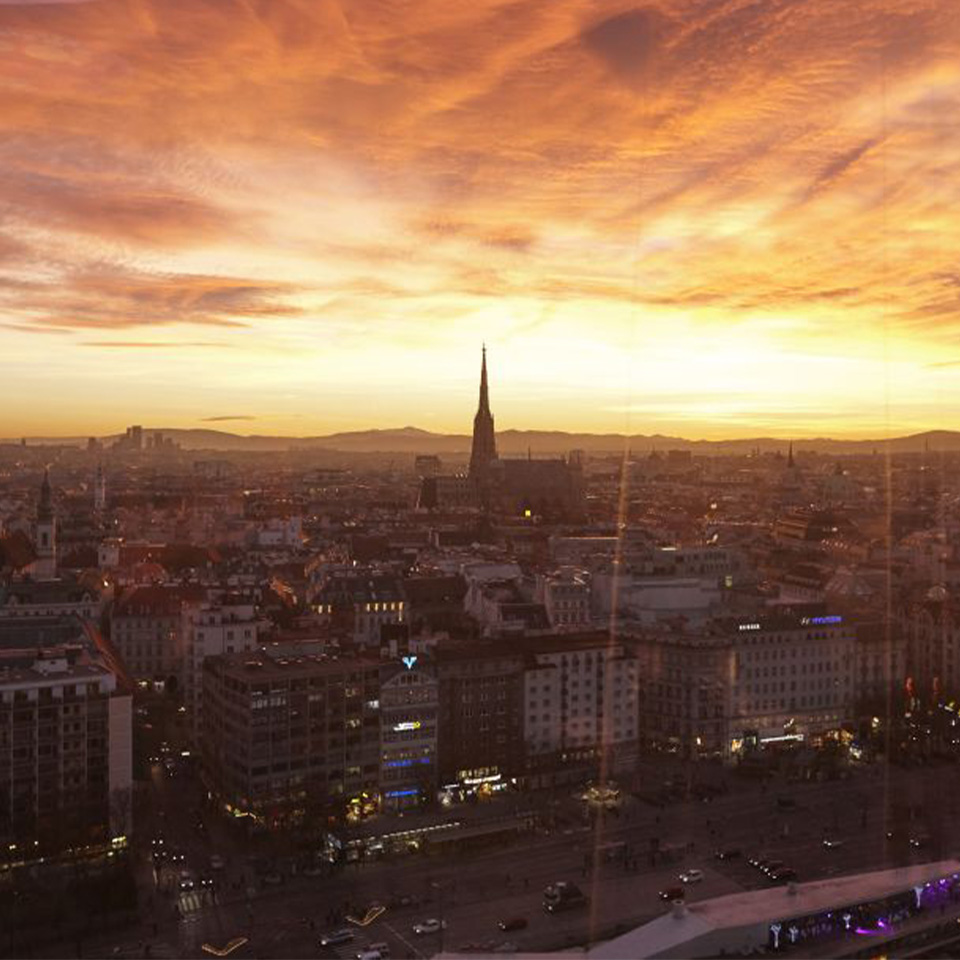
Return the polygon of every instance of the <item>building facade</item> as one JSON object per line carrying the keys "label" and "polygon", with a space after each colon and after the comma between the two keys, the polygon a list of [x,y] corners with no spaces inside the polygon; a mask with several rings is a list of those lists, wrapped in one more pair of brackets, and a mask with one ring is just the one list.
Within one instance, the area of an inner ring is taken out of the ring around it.
{"label": "building facade", "polygon": [[203,665],[203,695],[205,702],[201,750],[207,787],[227,812],[237,817],[250,817],[264,826],[275,826],[359,805],[379,792],[380,760],[380,662],[376,660],[334,658],[312,655],[273,658],[262,652],[225,654],[208,658]]}
{"label": "building facade", "polygon": [[242,599],[233,600],[226,598],[221,601],[204,601],[186,604],[182,607],[180,632],[183,646],[181,681],[185,704],[194,739],[198,740],[203,727],[203,664],[208,657],[256,649],[259,625],[254,604]]}
{"label": "building facade", "polygon": [[75,647],[49,648],[28,655],[13,650],[0,653],[0,856],[13,861],[58,853],[67,847],[109,849],[111,842],[122,843],[132,830],[132,696],[118,686],[116,675]]}
{"label": "building facade", "polygon": [[439,692],[438,760],[440,787],[453,797],[499,788],[522,774],[524,766],[523,717],[523,682],[524,656],[516,645],[491,643],[461,647],[439,648],[435,652]]}
{"label": "building facade", "polygon": [[605,771],[611,773],[632,768],[637,758],[638,736],[638,691],[637,660],[604,632],[557,637],[533,638],[526,643],[527,656],[524,674],[524,735],[527,773],[532,782],[543,786]]}
{"label": "building facade", "polygon": [[379,777],[382,809],[393,811],[415,808],[429,802],[436,796],[438,770],[437,766],[439,687],[434,671],[421,656],[407,654],[381,668],[380,707],[381,748]]}

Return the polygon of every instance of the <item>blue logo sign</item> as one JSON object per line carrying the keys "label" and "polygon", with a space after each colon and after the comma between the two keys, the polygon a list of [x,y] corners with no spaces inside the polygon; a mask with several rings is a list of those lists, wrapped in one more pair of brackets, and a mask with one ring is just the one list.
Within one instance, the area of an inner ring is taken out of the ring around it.
{"label": "blue logo sign", "polygon": [[410,670],[414,667],[418,660],[418,656],[414,655],[408,655],[401,658],[404,665],[406,669]]}

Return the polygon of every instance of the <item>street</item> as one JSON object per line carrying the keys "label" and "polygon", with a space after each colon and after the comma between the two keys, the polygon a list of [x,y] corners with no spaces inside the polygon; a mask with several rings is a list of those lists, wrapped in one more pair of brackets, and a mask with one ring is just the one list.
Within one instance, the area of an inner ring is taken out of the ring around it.
{"label": "street", "polygon": [[[933,860],[957,852],[958,845],[945,834],[941,845],[937,834],[954,813],[943,788],[960,780],[960,768],[947,766],[919,771],[861,767],[851,779],[829,782],[767,785],[736,783],[730,793],[708,802],[689,801],[658,809],[628,796],[618,814],[605,813],[592,826],[582,821],[547,835],[531,835],[505,848],[457,858],[418,857],[342,867],[331,877],[297,877],[280,865],[280,882],[271,886],[239,849],[239,837],[207,814],[203,831],[195,826],[202,798],[198,782],[186,772],[171,777],[154,767],[136,864],[142,894],[141,927],[137,934],[85,946],[87,955],[149,956],[200,957],[204,943],[220,948],[235,938],[247,938],[231,955],[238,957],[352,957],[369,943],[388,943],[391,957],[427,957],[443,950],[490,952],[500,949],[548,950],[601,939],[653,917],[670,907],[657,896],[662,889],[679,886],[678,873],[693,867],[703,871],[703,880],[686,887],[688,901],[768,885],[767,878],[746,862],[751,854],[775,858],[798,871],[800,882],[899,863]],[[184,894],[157,889],[148,840],[162,833],[167,850],[184,854],[185,868],[195,876],[216,876],[216,891]],[[589,899],[586,907],[550,916],[542,908],[543,886],[561,878],[579,884]],[[905,803],[925,806],[927,817],[887,838],[892,809]],[[352,911],[358,921],[371,903],[388,906],[367,928],[334,917]],[[322,931],[349,927],[355,939],[335,947],[319,947]],[[431,917],[445,921],[445,931],[417,936],[412,925]],[[652,861],[653,844],[684,852],[670,864]],[[524,917],[526,929],[500,932],[498,921]],[[918,849],[908,845],[909,832],[929,834],[928,846]],[[716,849],[739,849],[741,856],[722,862],[713,857]],[[209,858],[216,852],[225,858],[225,869],[212,872]],[[599,851],[621,843],[624,850],[612,860]],[[794,805],[784,809],[777,800],[790,796]],[[400,894],[414,902],[394,906]],[[828,837],[838,844],[829,849],[822,841]]]}

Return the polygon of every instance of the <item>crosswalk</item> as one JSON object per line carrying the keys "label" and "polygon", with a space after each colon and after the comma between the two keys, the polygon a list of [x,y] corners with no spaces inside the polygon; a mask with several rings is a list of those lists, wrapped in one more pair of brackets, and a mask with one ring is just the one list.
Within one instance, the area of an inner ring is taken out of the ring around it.
{"label": "crosswalk", "polygon": [[204,890],[194,890],[180,893],[177,903],[177,908],[182,920],[196,919],[195,915],[209,905],[210,901],[210,894]]}

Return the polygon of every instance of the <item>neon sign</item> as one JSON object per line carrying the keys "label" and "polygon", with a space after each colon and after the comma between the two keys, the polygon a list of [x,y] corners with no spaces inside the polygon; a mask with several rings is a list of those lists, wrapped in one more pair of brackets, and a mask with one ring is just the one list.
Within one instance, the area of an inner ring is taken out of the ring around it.
{"label": "neon sign", "polygon": [[843,622],[842,616],[836,615],[828,615],[830,616],[807,617],[802,618],[800,622],[802,626],[815,626],[839,624]]}
{"label": "neon sign", "polygon": [[414,667],[418,660],[418,655],[406,655],[401,658],[402,662],[407,670],[410,670]]}
{"label": "neon sign", "polygon": [[404,722],[393,725],[393,731],[397,732],[412,731],[417,730],[421,728],[421,723],[418,719],[414,721]]}

